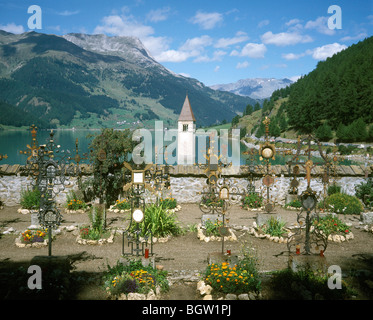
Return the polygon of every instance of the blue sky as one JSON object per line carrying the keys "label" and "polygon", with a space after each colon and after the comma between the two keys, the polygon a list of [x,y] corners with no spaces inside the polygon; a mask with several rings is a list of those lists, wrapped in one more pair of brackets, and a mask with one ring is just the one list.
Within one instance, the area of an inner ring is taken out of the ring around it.
{"label": "blue sky", "polygon": [[[42,28],[34,31],[43,33],[61,35],[74,32],[79,32],[91,34],[102,33],[112,36],[136,36],[141,40],[155,59],[173,72],[193,77],[208,85],[236,82],[240,79],[261,77],[270,78],[296,78],[313,70],[318,62],[363,39],[373,35],[373,0],[367,0],[281,0],[275,1],[263,0],[259,1],[237,0],[224,1],[218,0],[190,0],[186,1],[174,0],[135,0],[123,1],[111,0],[103,1],[91,0],[87,1],[55,0],[16,1],[2,0],[0,4],[0,29],[15,33],[30,31],[27,20],[33,15],[27,12],[30,5],[38,5],[42,11]],[[332,29],[328,27],[328,21],[337,11],[328,12],[328,8],[336,4],[341,10],[341,29]]]}

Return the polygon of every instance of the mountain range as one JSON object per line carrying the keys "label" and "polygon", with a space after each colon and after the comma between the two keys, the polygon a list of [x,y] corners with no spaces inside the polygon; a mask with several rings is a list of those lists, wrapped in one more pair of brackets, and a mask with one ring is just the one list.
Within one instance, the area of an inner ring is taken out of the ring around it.
{"label": "mountain range", "polygon": [[239,95],[243,96],[247,96],[253,99],[257,99],[261,100],[270,98],[273,92],[276,90],[284,88],[292,84],[294,82],[291,80],[286,78],[282,79],[268,78],[254,78],[250,79],[243,79],[238,81],[234,83],[224,84],[219,84],[210,86],[211,89],[229,92]]}
{"label": "mountain range", "polygon": [[211,89],[196,79],[185,77],[174,73],[155,61],[139,39],[131,37],[111,37],[104,35],[70,34],[59,36],[33,32],[14,34],[0,30],[0,110],[7,110],[7,117],[0,118],[0,124],[11,125],[29,125],[36,117],[42,126],[71,127],[127,127],[141,124],[147,127],[154,127],[154,120],[163,120],[166,126],[175,126],[187,93],[197,121],[197,126],[211,125],[225,120],[229,121],[236,115],[242,112],[248,104],[255,104],[256,100],[231,93]]}

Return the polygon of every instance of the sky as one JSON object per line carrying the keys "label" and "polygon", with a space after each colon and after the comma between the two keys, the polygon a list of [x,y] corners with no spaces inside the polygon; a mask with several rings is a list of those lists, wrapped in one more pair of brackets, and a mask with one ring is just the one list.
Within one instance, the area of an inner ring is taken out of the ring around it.
{"label": "sky", "polygon": [[[173,72],[197,79],[207,85],[232,83],[241,79],[254,78],[288,78],[294,80],[312,71],[318,63],[353,44],[373,35],[373,0],[279,0],[275,1],[263,0],[214,0],[183,0],[109,0],[105,1],[99,0],[0,0],[0,29],[14,33],[33,31],[49,34],[62,35],[69,33],[105,34],[109,36],[134,36],[141,40],[154,59]],[[38,12],[33,10],[32,5],[40,7]]]}

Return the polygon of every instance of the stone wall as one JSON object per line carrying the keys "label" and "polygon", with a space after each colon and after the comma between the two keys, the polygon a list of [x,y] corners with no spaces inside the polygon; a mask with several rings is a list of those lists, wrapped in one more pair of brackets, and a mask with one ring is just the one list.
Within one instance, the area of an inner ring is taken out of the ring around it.
{"label": "stone wall", "polygon": [[[171,176],[171,195],[180,203],[196,203],[200,201],[201,197],[198,193],[202,191],[203,187],[206,186],[206,177],[196,176]],[[19,205],[21,190],[26,189],[31,185],[31,179],[24,176],[16,175],[8,175],[0,178],[0,199],[8,206],[14,206]],[[289,189],[290,177],[276,177],[274,185],[270,191],[270,196],[280,204],[284,204],[286,195]],[[336,181],[338,185],[342,186],[342,190],[348,194],[355,195],[354,187],[364,181],[364,177],[343,177]],[[71,177],[65,189],[61,191],[57,197],[57,203],[63,205],[66,200],[66,196],[71,189],[77,189],[76,178]],[[320,178],[311,180],[311,186],[313,190],[323,193],[323,186]],[[242,189],[246,189],[248,183],[246,179],[232,177],[231,179]],[[261,180],[255,180],[256,192],[263,192],[265,196],[266,189],[263,188]],[[300,178],[299,194],[306,189],[306,182],[304,178]],[[147,191],[146,197],[148,201],[154,201],[156,196]]]}

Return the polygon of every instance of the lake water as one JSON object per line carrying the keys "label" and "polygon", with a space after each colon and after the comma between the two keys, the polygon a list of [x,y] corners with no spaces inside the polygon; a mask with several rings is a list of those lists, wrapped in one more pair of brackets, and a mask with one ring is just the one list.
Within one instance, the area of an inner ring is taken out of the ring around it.
{"label": "lake water", "polygon": [[[9,158],[1,160],[0,165],[5,164],[19,164],[24,165],[29,155],[20,154],[20,151],[28,150],[27,145],[32,145],[32,138],[29,130],[4,130],[0,132],[0,154],[6,154]],[[61,146],[60,149],[65,151],[69,150],[74,157],[75,153],[75,142],[78,137],[79,143],[79,154],[82,155],[89,152],[89,146],[93,138],[88,138],[89,135],[96,135],[100,133],[100,130],[55,130],[54,139],[55,143]],[[46,144],[49,140],[50,131],[44,130],[39,130],[37,133],[37,140],[39,145]],[[291,156],[285,157],[281,155],[276,155],[276,159],[274,161],[270,160],[272,165],[281,164],[286,164],[286,161],[290,160]],[[246,164],[247,155],[241,154],[248,149],[244,144],[240,143],[240,164]],[[231,155],[231,146],[229,143],[228,148],[228,155]],[[256,163],[260,163],[259,156],[256,156],[255,161]],[[89,160],[82,160],[81,163],[89,163]],[[200,150],[196,150],[198,154]]]}

